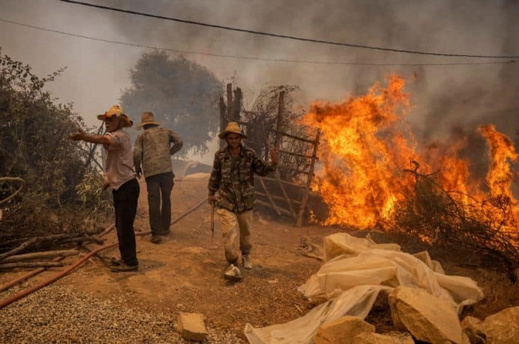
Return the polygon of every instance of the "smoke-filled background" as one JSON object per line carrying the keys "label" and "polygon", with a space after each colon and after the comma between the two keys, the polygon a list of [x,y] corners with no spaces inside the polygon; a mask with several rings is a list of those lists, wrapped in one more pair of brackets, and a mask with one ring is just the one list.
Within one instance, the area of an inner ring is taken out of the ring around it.
{"label": "smoke-filled background", "polygon": [[[248,34],[192,25],[75,5],[54,0],[0,0],[0,45],[3,53],[32,66],[36,74],[45,75],[67,66],[63,75],[48,85],[62,103],[74,103],[74,109],[91,124],[96,124],[95,115],[118,103],[123,90],[131,86],[130,70],[147,49],[138,45],[170,49],[166,52],[174,57],[183,56],[209,69],[224,83],[233,81],[243,89],[246,107],[263,87],[282,84],[298,85],[297,103],[305,108],[316,99],[335,101],[366,92],[369,86],[391,73],[397,73],[406,78],[413,106],[408,116],[419,141],[429,142],[460,131],[472,135],[476,125],[493,122],[499,130],[516,139],[519,128],[519,62],[507,63],[514,59],[484,59],[403,54],[312,43]],[[456,54],[518,56],[519,52],[519,2],[515,0],[414,0],[380,1],[328,0],[319,1],[301,0],[274,1],[208,0],[84,0],[89,3],[225,26],[330,41],[408,50]],[[104,42],[77,37],[87,36],[114,42]],[[115,41],[129,43],[137,46],[116,44]],[[275,60],[308,61],[304,62],[283,62]],[[29,26],[16,25],[5,20]]]}

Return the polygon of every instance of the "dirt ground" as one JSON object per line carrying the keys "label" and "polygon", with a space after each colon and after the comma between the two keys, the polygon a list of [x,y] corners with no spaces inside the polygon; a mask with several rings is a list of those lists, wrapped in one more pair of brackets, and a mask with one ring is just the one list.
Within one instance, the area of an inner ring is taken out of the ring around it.
{"label": "dirt ground", "polygon": [[[210,223],[210,207],[206,202],[196,210],[173,225],[170,237],[161,245],[151,244],[149,235],[139,236],[137,240],[138,257],[140,264],[138,272],[124,273],[111,273],[101,258],[92,258],[74,272],[54,283],[100,298],[113,299],[124,297],[128,306],[176,316],[180,312],[196,312],[204,315],[208,327],[232,332],[244,341],[243,329],[246,323],[259,327],[283,323],[304,315],[315,306],[305,299],[296,289],[320,268],[320,261],[301,255],[300,244],[301,237],[306,237],[319,246],[325,236],[345,229],[307,225],[302,228],[295,227],[291,219],[273,217],[257,210],[254,215],[253,248],[252,256],[254,267],[251,271],[243,270],[244,278],[240,283],[230,283],[222,278],[222,272],[226,266],[218,221],[216,221],[214,238],[211,238]],[[496,271],[446,262],[433,255],[433,259],[440,260],[448,274],[464,275],[475,279],[484,289],[487,299],[464,312],[482,318],[506,307],[519,305],[519,289],[502,274]],[[195,174],[176,181],[172,195],[173,219],[200,202],[206,197],[207,174]],[[135,230],[144,232],[149,231],[145,182],[141,179],[141,192]],[[368,318],[383,332],[384,328],[391,329],[390,319],[385,308],[376,306]],[[0,285],[26,272],[18,271],[0,274]],[[31,284],[57,274],[58,269],[52,269],[33,278]],[[107,261],[111,256],[118,257],[118,249],[111,249],[100,254]],[[112,232],[105,237],[106,244],[116,242],[116,233]],[[78,258],[73,256],[66,261],[73,262]]]}
{"label": "dirt ground", "polygon": [[[111,273],[101,258],[93,258],[74,272],[55,283],[106,298],[115,298],[121,295],[127,298],[129,305],[163,313],[196,312],[203,314],[209,327],[231,330],[244,339],[243,330],[246,322],[258,327],[282,323],[299,317],[314,307],[295,289],[320,267],[318,260],[301,255],[298,248],[301,236],[308,236],[317,243],[322,242],[323,237],[337,230],[315,226],[296,227],[290,219],[273,219],[266,215],[261,215],[259,211],[254,213],[253,249],[252,256],[254,267],[251,271],[241,269],[245,279],[237,283],[228,282],[221,277],[226,266],[218,221],[216,215],[214,239],[210,235],[210,205],[204,204],[172,226],[170,235],[165,242],[159,245],[151,243],[149,235],[137,236],[137,251],[139,262],[139,271],[134,273]],[[176,181],[172,194],[172,218],[174,219],[207,197],[207,174],[195,174]],[[141,192],[135,225],[136,231],[149,232],[146,188],[145,183],[141,179]],[[25,271],[0,274],[0,284],[6,283]],[[59,269],[52,269],[32,279],[32,284],[56,274]],[[110,249],[99,254],[107,261],[112,257],[118,257],[118,249]],[[114,231],[104,237],[106,243],[117,242]],[[67,258],[68,262],[76,261],[77,257]]]}

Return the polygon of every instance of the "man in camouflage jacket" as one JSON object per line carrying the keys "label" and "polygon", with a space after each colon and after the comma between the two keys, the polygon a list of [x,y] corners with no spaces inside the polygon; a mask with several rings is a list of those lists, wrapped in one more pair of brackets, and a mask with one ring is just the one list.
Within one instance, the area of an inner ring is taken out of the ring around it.
{"label": "man in camouflage jacket", "polygon": [[209,202],[217,206],[217,213],[220,220],[224,244],[225,256],[229,265],[223,276],[227,279],[234,280],[241,279],[241,273],[237,267],[240,250],[244,269],[252,269],[252,263],[250,259],[251,244],[252,212],[254,201],[254,173],[264,176],[271,172],[275,171],[277,163],[277,150],[271,151],[271,163],[266,163],[260,159],[253,150],[242,145],[241,141],[245,136],[236,122],[230,122],[219,137],[226,140],[227,146],[219,150],[215,154],[214,162],[208,185],[209,193]]}
{"label": "man in camouflage jacket", "polygon": [[133,158],[135,168],[139,177],[143,169],[147,186],[149,213],[149,219],[152,235],[151,241],[158,244],[162,242],[162,236],[166,236],[170,233],[171,213],[171,204],[170,197],[172,189],[174,185],[174,176],[172,168],[171,156],[180,150],[183,146],[183,142],[179,135],[173,131],[165,128],[160,127],[160,123],[154,121],[153,113],[149,112],[143,112],[141,122],[136,128],[144,127],[145,131],[139,135],[135,143]]}

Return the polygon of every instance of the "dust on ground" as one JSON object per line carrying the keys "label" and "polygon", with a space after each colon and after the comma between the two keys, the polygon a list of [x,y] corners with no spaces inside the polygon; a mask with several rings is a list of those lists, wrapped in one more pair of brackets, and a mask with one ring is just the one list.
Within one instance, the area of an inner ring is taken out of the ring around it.
{"label": "dust on ground", "polygon": [[[297,290],[321,265],[320,261],[300,254],[300,242],[303,237],[320,246],[325,236],[345,229],[307,225],[302,228],[296,227],[291,219],[271,217],[264,212],[255,211],[254,218],[253,245],[252,256],[254,267],[251,271],[241,269],[245,279],[237,283],[228,282],[221,277],[226,266],[218,219],[213,239],[210,231],[211,207],[206,203],[172,226],[170,235],[162,245],[151,244],[149,235],[137,237],[137,253],[140,264],[138,272],[124,273],[111,273],[106,265],[110,257],[118,257],[118,249],[113,249],[99,253],[104,259],[92,258],[74,272],[54,283],[53,287],[65,288],[79,295],[84,294],[96,300],[111,302],[119,308],[128,308],[149,316],[155,315],[172,323],[165,325],[170,330],[174,330],[174,320],[180,312],[195,312],[203,314],[211,334],[216,332],[229,333],[238,341],[245,341],[243,330],[246,323],[261,327],[287,322],[303,315],[315,306],[303,297]],[[444,262],[441,257],[432,256],[443,264],[447,273],[467,276],[477,280],[487,296],[485,300],[468,309],[465,313],[483,318],[504,308],[519,304],[518,288],[497,271],[482,270],[476,267],[465,267]],[[207,174],[195,174],[176,181],[172,194],[172,218],[174,219],[207,197]],[[145,232],[149,231],[145,182],[140,180],[141,192],[135,227],[137,231]],[[391,322],[387,307],[376,305],[367,320],[374,323],[381,332],[391,329]],[[58,269],[51,269],[30,280],[19,288],[36,283],[57,273]],[[0,285],[25,273],[25,271],[0,274]],[[116,234],[112,232],[105,237],[106,244],[116,242]],[[148,336],[146,342],[160,342]],[[181,341],[169,336],[169,342]],[[27,328],[28,334],[39,329]],[[66,258],[70,263],[78,258]],[[164,327],[158,327],[160,331],[165,332]],[[92,309],[84,311],[92,313]]]}

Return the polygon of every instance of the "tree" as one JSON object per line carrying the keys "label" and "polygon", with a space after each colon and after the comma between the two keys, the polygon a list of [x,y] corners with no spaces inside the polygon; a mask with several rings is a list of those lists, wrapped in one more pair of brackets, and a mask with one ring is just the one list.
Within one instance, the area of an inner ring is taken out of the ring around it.
{"label": "tree", "polygon": [[149,53],[144,53],[131,72],[132,87],[125,90],[121,98],[121,105],[130,117],[136,123],[140,122],[141,112],[148,111],[154,112],[155,120],[179,133],[184,141],[184,155],[190,150],[194,153],[203,153],[207,151],[207,142],[212,139],[218,129],[219,121],[218,96],[223,92],[223,86],[213,73],[202,66],[183,57],[172,59],[171,60],[165,52],[156,51]]}
{"label": "tree", "polygon": [[50,94],[43,89],[44,85],[60,74],[61,70],[54,73],[44,78],[39,78],[31,72],[31,67],[13,60],[8,56],[0,54],[0,115],[1,121],[0,128],[0,176],[15,176],[23,178],[31,189],[46,196],[42,201],[49,201],[53,205],[60,203],[59,199],[65,194],[70,195],[74,192],[75,184],[70,180],[76,178],[78,170],[83,171],[85,167],[77,148],[68,140],[67,133],[76,131],[81,119],[76,117],[72,114],[70,106],[54,103]]}
{"label": "tree", "polygon": [[[81,184],[84,176],[98,171],[85,157],[88,153],[80,146],[68,139],[68,134],[77,131],[78,126],[85,129],[82,119],[74,114],[70,105],[57,104],[49,92],[44,90],[44,86],[61,73],[62,69],[44,78],[39,77],[32,73],[31,67],[2,54],[0,49],[0,177],[13,177],[22,178],[25,182],[24,192],[0,206],[6,210],[3,219],[0,223],[0,233],[4,236],[9,235],[18,236],[54,233],[66,230],[80,230],[83,225],[61,216],[67,213],[72,214],[76,222],[81,220],[77,215],[80,204],[88,201],[88,197],[84,196],[85,202],[77,198],[77,186]],[[12,185],[0,181],[0,200],[5,200],[13,193]],[[85,210],[92,216],[92,206]],[[61,218],[56,220],[58,212]],[[101,196],[95,202],[100,202]]]}

